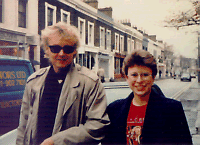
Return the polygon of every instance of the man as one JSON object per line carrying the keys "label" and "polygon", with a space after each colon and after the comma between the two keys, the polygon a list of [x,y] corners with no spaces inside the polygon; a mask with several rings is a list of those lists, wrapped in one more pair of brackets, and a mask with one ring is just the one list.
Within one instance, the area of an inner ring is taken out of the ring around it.
{"label": "man", "polygon": [[103,144],[114,145],[136,145],[140,144],[149,145],[159,145],[163,144],[168,145],[178,145],[176,144],[185,145],[191,145],[192,141],[189,129],[182,105],[179,101],[167,98],[164,95],[158,86],[153,83],[157,74],[157,65],[153,55],[146,51],[142,50],[135,50],[129,55],[124,59],[122,71],[132,92],[127,98],[123,99],[117,100],[109,105],[107,109],[108,114],[111,122],[108,132]]}
{"label": "man", "polygon": [[104,73],[105,73],[104,69],[100,67],[97,73],[97,74],[100,79],[103,84],[105,81]]}
{"label": "man", "polygon": [[26,145],[36,145],[40,144],[42,145],[87,144],[97,144],[103,138],[105,127],[109,124],[109,120],[105,110],[107,105],[104,88],[97,75],[86,68],[74,64],[73,61],[77,53],[77,49],[80,42],[77,30],[74,26],[59,22],[59,23],[49,27],[42,31],[42,42],[46,55],[49,59],[51,66],[41,69],[29,77],[26,86],[21,108],[20,123],[18,129],[17,139],[16,141],[17,145],[21,144]]}

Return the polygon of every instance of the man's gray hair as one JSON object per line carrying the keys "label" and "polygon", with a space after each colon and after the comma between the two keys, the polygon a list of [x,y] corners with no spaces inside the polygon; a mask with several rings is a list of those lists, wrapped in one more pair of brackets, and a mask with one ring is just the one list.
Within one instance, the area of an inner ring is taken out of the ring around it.
{"label": "man's gray hair", "polygon": [[49,26],[43,30],[41,32],[41,43],[43,47],[43,48],[45,51],[48,46],[49,38],[50,35],[55,34],[59,35],[68,41],[74,42],[74,47],[75,45],[76,49],[80,46],[80,36],[78,32],[78,29],[74,26],[63,22],[59,22],[51,26]]}

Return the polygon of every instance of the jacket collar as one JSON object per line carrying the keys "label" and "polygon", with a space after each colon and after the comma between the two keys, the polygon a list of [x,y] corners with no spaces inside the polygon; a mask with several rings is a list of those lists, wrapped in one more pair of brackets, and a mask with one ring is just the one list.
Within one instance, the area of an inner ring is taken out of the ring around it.
{"label": "jacket collar", "polygon": [[[164,94],[162,92],[159,87],[155,84],[152,87],[151,92],[148,103],[147,108],[147,110],[152,110],[156,105],[160,99],[165,98]],[[132,91],[129,96],[125,99],[124,98],[124,102],[121,109],[121,111],[122,109],[121,114],[126,116],[124,116],[125,118],[125,120],[124,121],[125,123],[128,116],[129,111],[132,100],[134,98],[134,94]],[[152,109],[149,109],[150,108]]]}
{"label": "jacket collar", "polygon": [[72,64],[68,73],[66,77],[66,79],[69,77],[71,84],[70,86],[74,88],[78,86],[79,86],[80,81],[78,77],[78,71],[75,65],[76,64]]}

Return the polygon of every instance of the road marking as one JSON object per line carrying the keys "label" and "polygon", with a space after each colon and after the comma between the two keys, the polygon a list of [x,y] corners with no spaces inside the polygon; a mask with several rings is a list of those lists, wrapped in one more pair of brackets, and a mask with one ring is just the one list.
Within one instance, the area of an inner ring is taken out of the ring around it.
{"label": "road marking", "polygon": [[188,90],[192,85],[193,84],[197,81],[195,79],[195,81],[186,86],[178,92],[172,96],[172,99],[176,99],[177,100],[180,95],[184,92]]}

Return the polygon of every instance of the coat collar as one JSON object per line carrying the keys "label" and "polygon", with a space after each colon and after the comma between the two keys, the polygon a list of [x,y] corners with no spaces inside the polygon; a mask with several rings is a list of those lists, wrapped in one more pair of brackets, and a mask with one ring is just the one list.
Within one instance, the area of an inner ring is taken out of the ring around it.
{"label": "coat collar", "polygon": [[[148,103],[147,107],[147,111],[146,114],[149,114],[149,110],[151,112],[155,110],[154,108],[158,105],[156,105],[159,101],[161,99],[165,98],[164,94],[162,92],[159,87],[155,84],[152,87],[151,92]],[[130,107],[133,97],[134,99],[134,94],[132,91],[129,96],[125,99],[124,98],[124,103],[121,104],[123,104],[121,108],[121,115],[125,116],[124,117],[120,117],[125,119],[122,121],[126,124],[127,119]]]}

